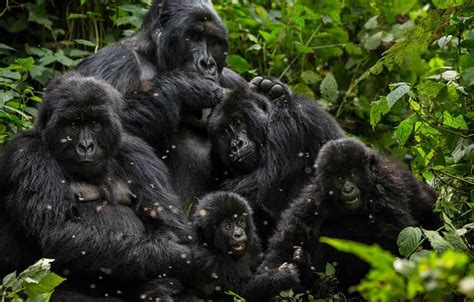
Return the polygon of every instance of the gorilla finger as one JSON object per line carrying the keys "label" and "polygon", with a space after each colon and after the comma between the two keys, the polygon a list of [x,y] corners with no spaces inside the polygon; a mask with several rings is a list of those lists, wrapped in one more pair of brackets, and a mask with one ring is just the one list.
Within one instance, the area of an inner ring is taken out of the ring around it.
{"label": "gorilla finger", "polygon": [[274,84],[271,80],[265,79],[260,83],[260,91],[266,93],[272,88]]}
{"label": "gorilla finger", "polygon": [[289,264],[286,262],[282,264],[281,264],[279,268],[278,267],[279,270],[287,268]]}
{"label": "gorilla finger", "polygon": [[264,78],[260,76],[258,76],[254,78],[249,82],[252,84],[258,87]]}
{"label": "gorilla finger", "polygon": [[249,82],[249,89],[252,91],[257,92],[258,90],[258,86],[255,84],[251,82],[250,84]]}
{"label": "gorilla finger", "polygon": [[284,89],[280,84],[277,84],[271,88],[268,94],[269,97],[273,99],[275,99],[285,94],[285,90]]}

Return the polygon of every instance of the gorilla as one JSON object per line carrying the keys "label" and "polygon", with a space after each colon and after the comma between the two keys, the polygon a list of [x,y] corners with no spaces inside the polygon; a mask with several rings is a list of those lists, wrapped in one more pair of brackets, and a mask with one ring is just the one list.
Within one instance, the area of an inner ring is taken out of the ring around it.
{"label": "gorilla", "polygon": [[298,284],[298,273],[294,265],[285,263],[274,269],[258,275],[254,274],[261,258],[261,248],[259,239],[255,232],[251,209],[246,200],[237,194],[228,192],[214,192],[203,197],[196,208],[192,220],[196,231],[198,242],[201,246],[195,254],[195,264],[198,269],[198,276],[195,282],[198,299],[209,299],[232,300],[232,298],[224,293],[231,290],[249,301],[263,301],[277,295],[282,290],[289,289]]}
{"label": "gorilla", "polygon": [[[196,201],[198,196],[215,188],[215,171],[210,156],[211,145],[207,135],[205,117],[202,113],[202,109],[214,107],[221,99],[212,97],[191,97],[195,91],[193,87],[214,91],[225,88],[246,87],[247,83],[239,75],[224,67],[228,46],[228,37],[227,30],[208,0],[154,0],[144,21],[142,28],[134,35],[104,48],[81,62],[77,68],[80,73],[103,79],[123,93],[127,101],[126,108],[121,114],[122,123],[127,131],[142,138],[154,148],[170,169],[172,184],[184,205]],[[176,81],[174,74],[178,71],[182,72]],[[164,116],[171,123],[167,124],[162,122]],[[184,94],[176,94],[177,89],[182,90]]]}
{"label": "gorilla", "polygon": [[123,102],[121,94],[105,82],[73,73],[67,73],[52,81],[46,89],[35,128],[17,135],[9,144],[0,165],[2,173],[0,177],[0,205],[3,218],[0,222],[0,245],[9,247],[0,251],[0,266],[2,274],[12,270],[21,270],[33,260],[42,257],[55,258],[53,269],[68,278],[56,298],[60,300],[61,291],[86,294],[90,297],[110,296],[125,297],[129,294],[135,294],[132,284],[155,278],[171,269],[178,271],[186,266],[184,259],[191,253],[185,244],[190,231],[168,179],[167,169],[149,146],[140,139],[123,132],[118,115]]}
{"label": "gorilla", "polygon": [[355,256],[343,253],[319,242],[319,236],[352,240],[368,244],[376,243],[393,253],[397,253],[397,237],[401,230],[409,226],[421,226],[431,229],[440,223],[432,211],[437,199],[433,189],[415,178],[410,171],[352,139],[340,139],[326,143],[320,152],[315,164],[315,174],[310,184],[303,191],[299,198],[284,212],[275,232],[270,241],[267,255],[259,268],[260,272],[277,267],[280,263],[292,258],[294,246],[301,246],[303,253],[303,263],[300,267],[303,282],[307,289],[313,290],[319,286],[314,271],[323,272],[327,263],[336,264],[336,276],[341,290],[346,292],[350,286],[358,284],[368,270],[368,265]]}
{"label": "gorilla", "polygon": [[280,214],[299,193],[310,177],[314,160],[325,142],[342,137],[343,133],[337,122],[314,102],[302,96],[292,94],[287,86],[275,79],[259,77],[250,83],[253,90],[236,90],[214,108],[209,118],[208,128],[212,142],[212,157],[222,170],[220,189],[238,193],[250,201],[260,237],[265,241],[272,231],[274,222],[279,220]]}
{"label": "gorilla", "polygon": [[212,6],[211,0],[154,0],[145,18],[142,28],[132,36],[121,40],[102,49],[97,53],[84,59],[77,67],[77,71],[85,75],[98,77],[109,83],[126,96],[136,91],[145,89],[149,82],[154,80],[157,75],[180,69],[199,73],[199,76],[221,84],[226,87],[240,86],[244,80],[230,69],[224,68],[228,47],[228,37],[227,30]]}

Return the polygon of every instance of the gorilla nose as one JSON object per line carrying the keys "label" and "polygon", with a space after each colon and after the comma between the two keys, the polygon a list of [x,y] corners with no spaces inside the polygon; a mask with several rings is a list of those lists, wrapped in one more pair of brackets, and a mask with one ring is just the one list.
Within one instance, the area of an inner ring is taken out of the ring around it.
{"label": "gorilla nose", "polygon": [[343,193],[348,194],[352,193],[353,192],[355,188],[353,184],[349,181],[346,181],[344,184],[344,185],[342,189]]}
{"label": "gorilla nose", "polygon": [[197,67],[200,72],[205,75],[209,75],[213,77],[215,77],[217,73],[217,66],[215,60],[211,57],[205,56],[201,56],[198,60],[198,62]]}
{"label": "gorilla nose", "polygon": [[234,231],[233,236],[234,240],[238,240],[237,241],[244,239],[244,234],[243,229],[239,228],[235,230]]}
{"label": "gorilla nose", "polygon": [[231,144],[230,149],[232,153],[236,153],[242,148],[245,146],[245,142],[242,138],[239,138],[232,140]]}
{"label": "gorilla nose", "polygon": [[82,140],[77,144],[76,149],[77,154],[82,157],[92,156],[95,153],[96,147],[93,141],[89,139],[84,139],[86,140]]}

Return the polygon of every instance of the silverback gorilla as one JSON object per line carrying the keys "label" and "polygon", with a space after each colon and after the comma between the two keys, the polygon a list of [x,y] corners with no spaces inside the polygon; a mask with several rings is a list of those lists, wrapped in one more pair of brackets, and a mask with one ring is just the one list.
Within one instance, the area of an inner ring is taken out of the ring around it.
{"label": "silverback gorilla", "polygon": [[343,133],[337,122],[314,102],[302,96],[293,95],[284,84],[275,79],[258,77],[250,83],[258,93],[242,89],[236,90],[214,108],[209,118],[209,131],[212,142],[213,159],[220,164],[222,184],[221,189],[238,193],[248,199],[254,212],[258,233],[264,242],[272,232],[274,222],[278,220],[281,213],[299,193],[310,178],[314,161],[321,147],[328,141],[342,137]]}
{"label": "silverback gorilla", "polygon": [[317,290],[320,285],[315,278],[314,271],[324,271],[326,263],[336,263],[336,277],[342,290],[346,292],[349,286],[357,284],[368,270],[368,265],[355,256],[339,252],[318,241],[320,236],[345,239],[371,244],[376,243],[397,254],[397,236],[404,227],[420,225],[426,228],[434,228],[439,222],[432,211],[436,201],[435,193],[429,186],[414,178],[410,171],[376,153],[359,142],[351,139],[341,139],[329,142],[322,148],[315,164],[315,176],[299,197],[282,216],[274,235],[271,239],[267,256],[258,271],[263,271],[277,267],[282,262],[292,259],[295,246],[301,246],[303,251],[302,280],[306,289]]}
{"label": "silverback gorilla", "polygon": [[193,217],[193,222],[201,248],[197,250],[195,254],[198,276],[195,282],[197,296],[201,299],[225,300],[232,301],[232,297],[224,293],[231,290],[249,301],[265,301],[277,295],[282,290],[290,289],[298,284],[298,274],[295,265],[285,263],[276,268],[258,275],[254,275],[261,258],[261,248],[259,239],[255,232],[255,228],[252,217],[252,211],[246,200],[237,194],[228,192],[215,192],[207,195],[202,198],[196,208]]}
{"label": "silverback gorilla", "polygon": [[[221,99],[212,97],[195,98],[192,86],[213,91],[217,89],[243,87],[247,85],[240,76],[228,69],[224,68],[228,45],[227,30],[214,10],[210,1],[204,0],[154,0],[141,29],[134,35],[102,49],[96,54],[85,59],[77,68],[80,73],[104,79],[124,94],[127,102],[126,108],[121,114],[122,123],[127,131],[144,139],[152,146],[165,161],[170,170],[173,186],[185,204],[196,201],[196,197],[213,188],[214,171],[210,156],[210,143],[207,136],[205,124],[201,119],[201,109],[211,108]],[[182,71],[181,81],[172,81],[175,71]],[[164,80],[173,85],[160,85]],[[163,116],[169,124],[162,123]],[[183,90],[183,94],[176,93]]]}
{"label": "silverback gorilla", "polygon": [[[160,274],[168,273],[171,266],[175,271],[186,265],[182,258],[191,252],[184,244],[189,234],[177,198],[170,187],[166,168],[150,147],[139,138],[123,133],[118,114],[123,102],[121,94],[105,82],[73,73],[68,73],[52,81],[48,86],[40,109],[36,127],[20,134],[9,143],[1,164],[0,186],[2,219],[0,229],[13,231],[0,234],[0,245],[7,248],[0,251],[0,267],[3,273],[12,270],[20,270],[34,260],[42,257],[55,258],[54,269],[69,278],[57,292],[56,299],[61,300],[61,292],[69,292],[67,301],[84,299],[80,293],[93,297],[115,296],[122,297],[135,294],[132,284],[155,278]],[[156,291],[167,292],[167,287]]]}

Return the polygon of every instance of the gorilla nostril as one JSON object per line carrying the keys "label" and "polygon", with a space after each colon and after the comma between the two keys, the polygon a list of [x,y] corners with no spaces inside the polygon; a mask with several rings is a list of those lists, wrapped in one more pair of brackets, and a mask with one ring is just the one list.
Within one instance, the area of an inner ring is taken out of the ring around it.
{"label": "gorilla nostril", "polygon": [[244,143],[245,142],[241,139],[240,138],[237,142],[237,147],[239,148],[243,147]]}
{"label": "gorilla nostril", "polygon": [[346,181],[343,187],[342,191],[347,194],[351,193],[353,192],[355,188],[354,189],[354,185],[349,182]]}

